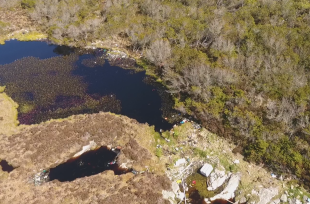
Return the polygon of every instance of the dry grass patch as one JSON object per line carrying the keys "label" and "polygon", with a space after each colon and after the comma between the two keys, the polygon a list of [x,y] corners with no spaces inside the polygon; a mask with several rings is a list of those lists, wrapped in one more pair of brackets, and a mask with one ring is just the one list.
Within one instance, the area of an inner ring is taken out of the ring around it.
{"label": "dry grass patch", "polygon": [[30,31],[23,29],[21,30],[19,30],[7,35],[7,38],[10,39],[16,39],[20,41],[33,41],[38,40],[47,39],[47,35],[36,31]]}
{"label": "dry grass patch", "polygon": [[[18,115],[17,108],[18,108],[18,104],[13,101],[10,97],[0,91],[0,134],[4,134],[8,136],[18,132],[18,125],[19,123],[17,119]],[[3,89],[1,86],[0,89]]]}

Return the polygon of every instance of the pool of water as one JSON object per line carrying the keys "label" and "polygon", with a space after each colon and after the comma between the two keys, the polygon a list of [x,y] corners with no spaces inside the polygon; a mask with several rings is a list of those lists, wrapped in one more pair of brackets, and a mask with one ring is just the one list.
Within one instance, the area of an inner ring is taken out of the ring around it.
{"label": "pool of water", "polygon": [[63,118],[74,114],[93,113],[101,111],[108,111],[124,115],[134,119],[141,123],[147,123],[151,125],[155,125],[155,129],[170,129],[172,125],[167,122],[164,118],[162,108],[162,103],[167,104],[167,101],[163,101],[159,94],[159,90],[163,94],[163,88],[158,84],[156,86],[144,82],[146,77],[145,72],[138,72],[128,69],[124,69],[116,66],[112,66],[103,58],[104,54],[103,50],[83,51],[68,47],[49,44],[46,42],[21,42],[13,40],[6,42],[6,44],[0,46],[0,85],[6,85],[6,93],[16,101],[20,105],[19,110],[19,121],[23,124],[32,124],[39,123],[54,118]]}
{"label": "pool of water", "polygon": [[8,164],[9,163],[5,160],[1,160],[0,163],[0,165],[2,169],[2,171],[10,172],[14,170],[14,167]]}
{"label": "pool of water", "polygon": [[124,169],[120,168],[116,161],[118,155],[121,151],[113,151],[105,147],[101,147],[97,149],[89,151],[76,158],[73,158],[58,166],[49,170],[49,181],[56,180],[63,182],[68,181],[72,181],[78,178],[94,175],[107,170],[113,170],[115,175],[119,175],[131,172],[133,169]]}

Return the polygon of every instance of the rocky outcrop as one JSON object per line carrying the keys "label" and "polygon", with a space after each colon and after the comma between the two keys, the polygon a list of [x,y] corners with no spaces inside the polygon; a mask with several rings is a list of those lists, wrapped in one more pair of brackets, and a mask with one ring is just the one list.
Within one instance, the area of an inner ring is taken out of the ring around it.
{"label": "rocky outcrop", "polygon": [[169,200],[170,203],[173,204],[174,203],[175,195],[172,191],[170,191],[162,190],[162,194],[164,199]]}
{"label": "rocky outcrop", "polygon": [[280,199],[276,199],[271,202],[269,203],[272,204],[279,204],[281,202]]}
{"label": "rocky outcrop", "polygon": [[270,202],[272,198],[278,194],[278,189],[276,188],[271,187],[269,188],[264,188],[259,191],[259,195],[260,201],[256,204],[266,204]]}
{"label": "rocky outcrop", "polygon": [[290,199],[292,198],[288,199],[288,203],[291,204],[302,204],[302,203],[299,199],[295,198]]}
{"label": "rocky outcrop", "polygon": [[179,159],[175,162],[175,166],[178,167],[187,163],[185,159],[186,158],[181,158],[183,159]]}
{"label": "rocky outcrop", "polygon": [[90,145],[83,146],[82,150],[74,155],[73,157],[77,157],[88,151],[93,150],[98,147],[96,143],[94,141],[90,141],[89,144]]}
{"label": "rocky outcrop", "polygon": [[223,185],[226,180],[228,179],[231,174],[232,173],[226,174],[225,175],[225,171],[221,171],[217,169],[215,169],[214,172],[212,172],[210,176],[210,180],[208,184],[208,188],[206,188],[210,191],[214,191],[215,190],[219,187]]}
{"label": "rocky outcrop", "polygon": [[287,202],[288,200],[287,195],[286,194],[282,194],[281,198],[279,199],[283,202]]}
{"label": "rocky outcrop", "polygon": [[239,204],[240,202],[241,204],[246,203],[247,199],[244,197],[243,197],[239,200]]}
{"label": "rocky outcrop", "polygon": [[226,187],[225,188],[221,193],[209,199],[212,201],[218,199],[223,199],[228,200],[235,197],[235,195],[234,193],[237,189],[238,188],[241,177],[241,174],[239,173],[238,173],[231,175],[231,176]]}

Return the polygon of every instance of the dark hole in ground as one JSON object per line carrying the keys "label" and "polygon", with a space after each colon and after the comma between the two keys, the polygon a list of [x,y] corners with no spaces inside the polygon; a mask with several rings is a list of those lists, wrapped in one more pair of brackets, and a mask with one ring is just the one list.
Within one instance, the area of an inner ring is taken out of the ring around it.
{"label": "dark hole in ground", "polygon": [[1,166],[3,171],[5,171],[10,172],[14,170],[14,167],[8,164],[9,163],[5,160],[1,160],[0,162],[0,166]]}
{"label": "dark hole in ground", "polygon": [[62,182],[68,181],[72,181],[78,178],[94,175],[102,172],[108,170],[113,170],[115,175],[119,175],[127,173],[132,171],[132,169],[124,169],[120,168],[118,164],[115,162],[117,157],[120,152],[121,151],[117,149],[113,151],[108,149],[107,147],[101,147],[97,149],[89,151],[76,158],[73,158],[62,164],[61,164],[54,168],[51,168],[49,174],[49,180],[51,181],[56,179]]}

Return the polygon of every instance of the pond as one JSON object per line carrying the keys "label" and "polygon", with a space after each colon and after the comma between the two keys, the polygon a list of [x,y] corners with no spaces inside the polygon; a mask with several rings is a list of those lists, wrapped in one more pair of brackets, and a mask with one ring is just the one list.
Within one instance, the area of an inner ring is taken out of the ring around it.
{"label": "pond", "polygon": [[136,120],[141,123],[147,123],[151,125],[155,125],[156,130],[161,129],[168,130],[173,126],[164,119],[170,114],[166,109],[171,109],[173,104],[169,95],[160,84],[156,84],[153,80],[146,76],[144,71],[135,71],[135,69],[125,69],[112,65],[105,58],[106,51],[98,49],[94,50],[82,50],[63,46],[59,46],[38,41],[30,42],[23,42],[12,40],[0,46],[0,85],[6,85],[6,93],[16,101],[19,105],[19,114],[18,118],[21,124],[36,124],[50,119],[63,118],[76,114],[93,113],[101,111],[108,111],[127,116]]}
{"label": "pond", "polygon": [[14,170],[14,167],[9,164],[6,160],[2,160],[1,159],[0,164],[2,171],[10,172]]}
{"label": "pond", "polygon": [[117,157],[121,150],[116,151],[117,149],[113,151],[106,147],[100,147],[100,148],[86,152],[80,156],[76,158],[72,158],[54,168],[51,168],[48,173],[50,181],[55,180],[62,182],[68,181],[72,181],[78,178],[82,178],[82,177],[94,175],[107,170],[113,170],[115,175],[119,175],[131,172],[134,170],[132,169],[122,169],[116,162]]}

